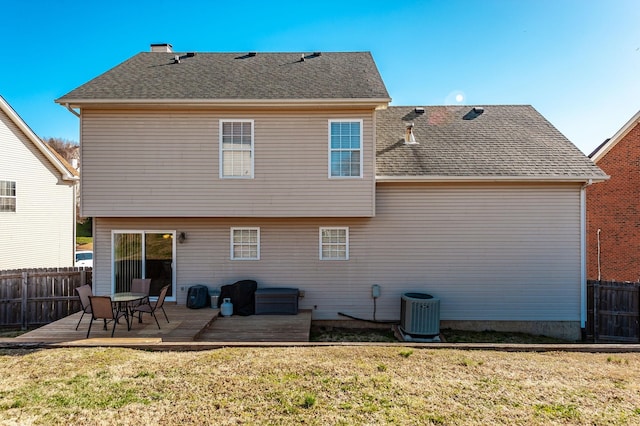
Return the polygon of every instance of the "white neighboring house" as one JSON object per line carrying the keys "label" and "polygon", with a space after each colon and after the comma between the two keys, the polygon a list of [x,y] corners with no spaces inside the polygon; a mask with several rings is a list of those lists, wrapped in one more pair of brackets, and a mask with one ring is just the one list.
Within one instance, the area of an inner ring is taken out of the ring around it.
{"label": "white neighboring house", "polygon": [[49,267],[70,267],[74,265],[75,238],[75,208],[76,184],[79,178],[77,172],[61,157],[40,140],[9,104],[0,95],[0,145],[2,153],[0,159],[0,270]]}

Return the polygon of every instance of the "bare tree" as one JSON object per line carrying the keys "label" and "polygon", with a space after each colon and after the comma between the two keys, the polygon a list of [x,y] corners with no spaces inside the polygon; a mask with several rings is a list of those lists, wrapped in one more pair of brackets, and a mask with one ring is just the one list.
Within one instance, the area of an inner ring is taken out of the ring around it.
{"label": "bare tree", "polygon": [[[59,138],[49,138],[42,139],[51,149],[55,151],[71,165],[78,168],[79,152],[79,145],[77,142]],[[85,222],[87,218],[81,217],[79,213],[80,194],[78,190],[76,193],[76,222],[81,224]]]}
{"label": "bare tree", "polygon": [[42,139],[49,147],[53,149],[65,159],[68,163],[72,164],[74,159],[77,160],[79,159],[79,145],[77,142],[64,139],[60,138],[50,138]]}

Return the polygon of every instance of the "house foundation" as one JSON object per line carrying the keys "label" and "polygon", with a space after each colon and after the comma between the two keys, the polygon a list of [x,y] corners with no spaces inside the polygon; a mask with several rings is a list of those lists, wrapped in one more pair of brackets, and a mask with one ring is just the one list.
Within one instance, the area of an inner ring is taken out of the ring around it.
{"label": "house foundation", "polygon": [[488,331],[511,332],[527,333],[533,335],[540,335],[572,341],[581,341],[581,329],[579,321],[481,321],[443,320],[440,324],[441,329],[446,328],[468,331]]}

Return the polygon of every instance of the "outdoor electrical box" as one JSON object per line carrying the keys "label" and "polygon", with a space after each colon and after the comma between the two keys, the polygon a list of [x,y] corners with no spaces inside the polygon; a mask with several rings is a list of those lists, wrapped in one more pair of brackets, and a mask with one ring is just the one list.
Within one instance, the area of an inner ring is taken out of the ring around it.
{"label": "outdoor electrical box", "polygon": [[371,287],[372,298],[376,299],[376,298],[380,297],[380,292],[381,290],[379,285],[375,284]]}

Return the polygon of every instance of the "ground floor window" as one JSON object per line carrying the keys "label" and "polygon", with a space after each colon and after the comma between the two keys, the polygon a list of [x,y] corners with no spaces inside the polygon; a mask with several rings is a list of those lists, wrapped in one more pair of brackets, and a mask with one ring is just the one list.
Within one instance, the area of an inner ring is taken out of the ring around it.
{"label": "ground floor window", "polygon": [[348,227],[320,227],[320,247],[319,252],[321,260],[348,260],[349,256],[348,231]]}
{"label": "ground floor window", "polygon": [[231,260],[259,260],[260,256],[260,228],[231,228]]}
{"label": "ground floor window", "polygon": [[114,231],[112,240],[113,260],[112,271],[114,293],[130,291],[132,280],[136,278],[151,278],[150,297],[158,296],[162,287],[170,285],[166,300],[175,300],[174,291],[174,274],[175,232],[171,231],[164,232],[152,231]]}

